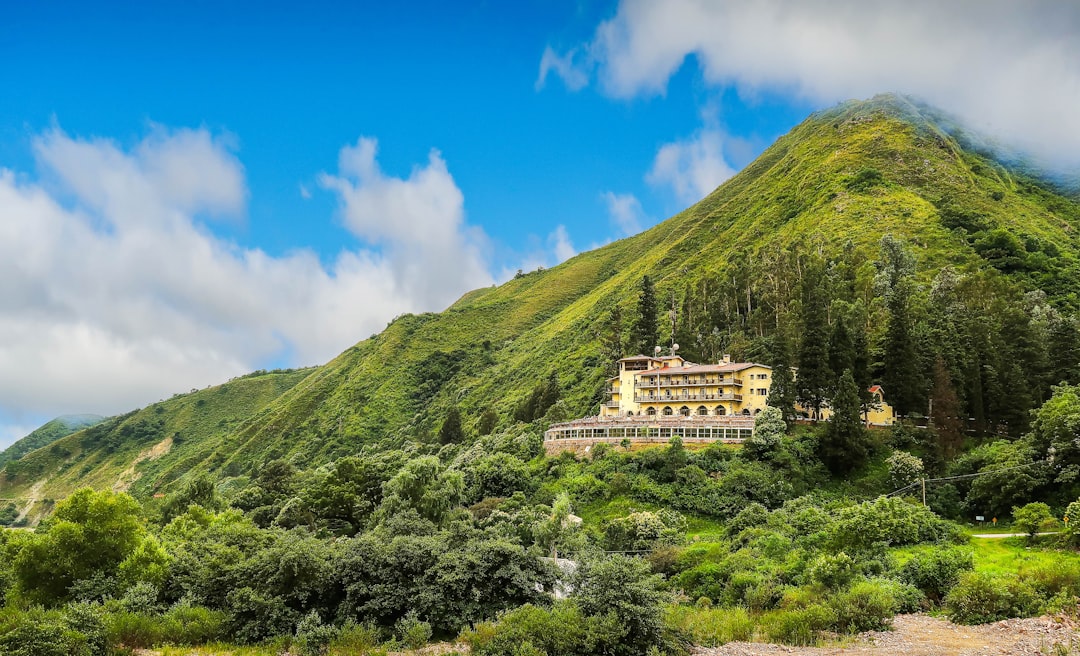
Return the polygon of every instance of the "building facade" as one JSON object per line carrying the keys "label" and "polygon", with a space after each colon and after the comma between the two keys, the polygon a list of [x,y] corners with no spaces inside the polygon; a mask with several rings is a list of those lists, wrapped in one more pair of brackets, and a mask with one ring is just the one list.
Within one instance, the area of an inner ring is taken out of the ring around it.
{"label": "building facade", "polygon": [[608,398],[601,408],[600,417],[657,416],[753,416],[765,407],[771,382],[771,367],[755,363],[734,363],[726,356],[720,363],[703,365],[691,363],[676,355],[654,357],[639,355],[618,360],[619,375],[609,380],[607,391]]}

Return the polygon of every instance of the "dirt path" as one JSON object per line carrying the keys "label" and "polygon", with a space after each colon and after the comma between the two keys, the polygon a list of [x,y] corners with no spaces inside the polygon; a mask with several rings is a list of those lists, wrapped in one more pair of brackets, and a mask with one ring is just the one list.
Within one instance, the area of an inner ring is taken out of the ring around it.
{"label": "dirt path", "polygon": [[47,481],[47,479],[41,479],[34,484],[27,493],[28,502],[17,517],[14,523],[20,523],[26,518],[33,507],[40,499],[40,494],[41,490]]}
{"label": "dirt path", "polygon": [[132,484],[137,481],[140,475],[136,470],[137,465],[144,461],[157,459],[169,452],[173,443],[172,437],[168,437],[163,440],[152,447],[141,452],[131,463],[129,467],[120,474],[112,487],[114,492],[125,492],[129,490]]}
{"label": "dirt path", "polygon": [[[1002,538],[1025,537],[1029,534],[1025,533],[992,533],[990,534],[975,534],[970,537],[974,538],[991,539]],[[1041,532],[1034,534],[1037,536],[1042,536],[1055,535],[1058,533],[1056,532]]]}
{"label": "dirt path", "polygon": [[798,656],[856,655],[861,656],[1001,656],[1042,655],[1074,652],[1054,650],[1058,644],[1080,651],[1080,633],[1076,622],[1045,617],[1006,621],[976,626],[959,626],[945,620],[922,615],[901,615],[894,618],[894,631],[861,634],[852,646],[831,648],[804,648],[755,643],[732,643],[716,648],[697,648],[693,653],[702,656],[769,656],[779,654],[790,654]]}

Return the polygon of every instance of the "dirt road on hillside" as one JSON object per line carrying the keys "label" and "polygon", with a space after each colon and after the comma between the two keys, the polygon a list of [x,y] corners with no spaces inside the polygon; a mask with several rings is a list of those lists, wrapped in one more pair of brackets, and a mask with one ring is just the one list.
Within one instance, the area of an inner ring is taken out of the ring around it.
{"label": "dirt road on hillside", "polygon": [[732,643],[716,648],[696,648],[693,653],[700,656],[770,656],[784,654],[799,656],[827,656],[831,655],[878,656],[1053,656],[1080,652],[1080,625],[1073,621],[1055,619],[1046,617],[1004,621],[978,626],[959,626],[944,620],[922,615],[901,615],[894,618],[894,631],[861,634],[853,645],[841,648],[804,648],[755,643]]}

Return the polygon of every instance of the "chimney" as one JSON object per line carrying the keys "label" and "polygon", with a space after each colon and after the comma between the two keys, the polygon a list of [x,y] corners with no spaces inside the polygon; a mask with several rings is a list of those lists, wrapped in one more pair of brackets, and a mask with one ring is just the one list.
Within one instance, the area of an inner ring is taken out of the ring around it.
{"label": "chimney", "polygon": [[731,358],[730,354],[723,354],[722,358],[722,362],[723,364],[727,364],[731,362]]}

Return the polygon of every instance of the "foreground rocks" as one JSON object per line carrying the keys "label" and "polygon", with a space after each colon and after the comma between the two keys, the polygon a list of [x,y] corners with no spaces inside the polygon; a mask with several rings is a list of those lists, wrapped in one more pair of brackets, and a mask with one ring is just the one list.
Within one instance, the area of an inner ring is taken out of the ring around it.
{"label": "foreground rocks", "polygon": [[715,648],[696,648],[693,653],[702,656],[765,656],[783,654],[823,656],[837,654],[875,656],[1010,656],[1017,655],[1064,656],[1068,654],[1080,654],[1080,627],[1074,619],[1044,617],[1024,619],[1013,619],[977,626],[963,626],[925,615],[898,615],[893,621],[894,631],[861,633],[851,644],[841,647],[794,647],[757,643],[731,643]]}

